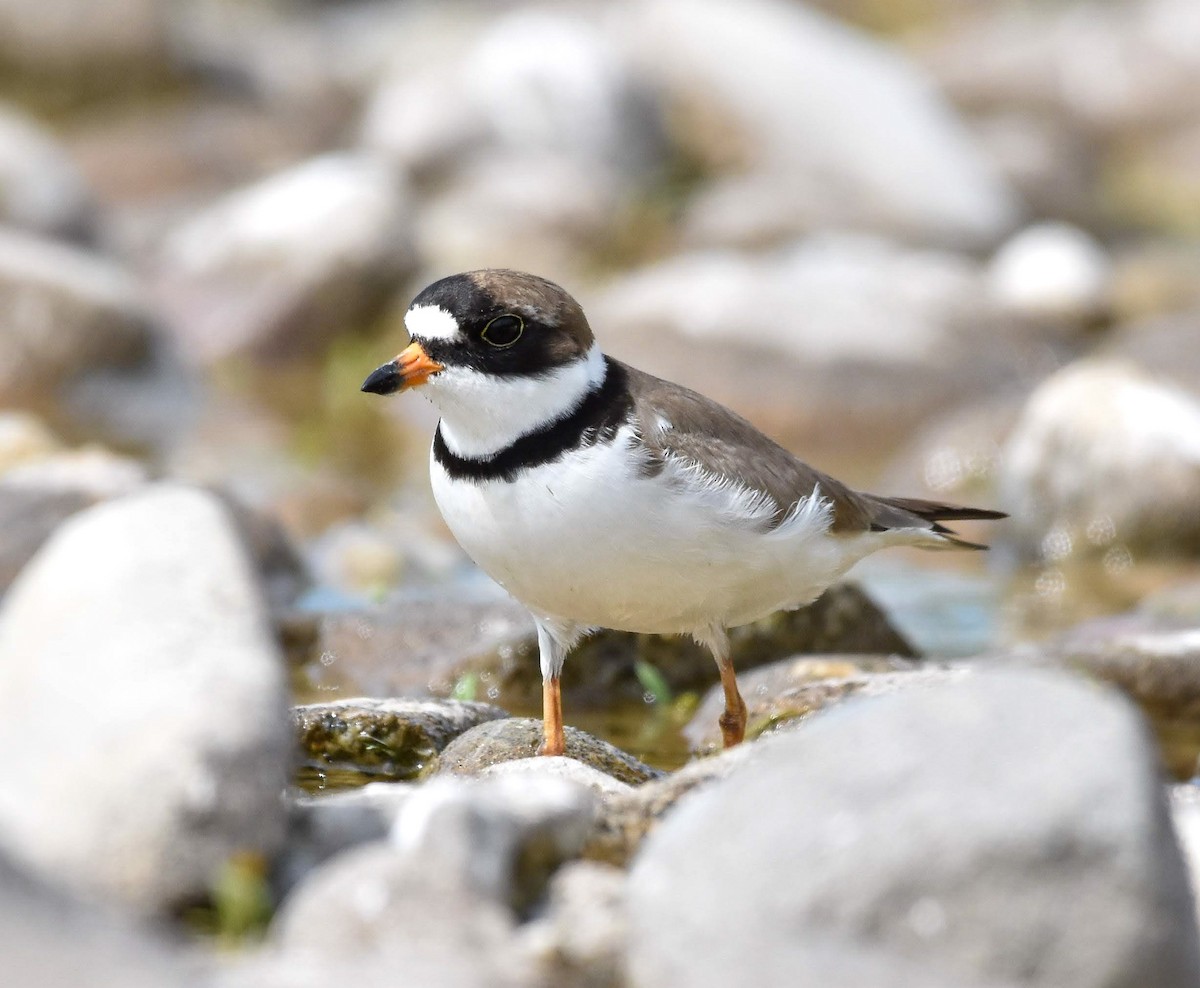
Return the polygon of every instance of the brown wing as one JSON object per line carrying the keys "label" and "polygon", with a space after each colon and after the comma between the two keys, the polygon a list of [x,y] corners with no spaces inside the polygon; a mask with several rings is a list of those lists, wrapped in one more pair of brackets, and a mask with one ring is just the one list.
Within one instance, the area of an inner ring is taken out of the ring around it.
{"label": "brown wing", "polygon": [[947,544],[968,548],[986,548],[959,538],[939,520],[1004,518],[1004,513],[908,498],[883,497],[855,491],[833,478],[805,464],[735,413],[696,392],[621,364],[630,378],[634,419],[651,457],[649,470],[659,469],[668,455],[695,463],[707,472],[765,495],[775,504],[774,525],[780,524],[800,499],[809,497],[818,486],[822,497],[831,501],[833,512],[832,531],[847,534],[895,529],[923,529],[942,537]]}
{"label": "brown wing", "polygon": [[768,496],[775,505],[774,523],[779,525],[799,500],[809,497],[819,485],[821,496],[833,502],[833,531],[865,531],[871,527],[872,509],[868,498],[848,488],[840,482],[808,466],[735,413],[693,391],[622,364],[629,375],[636,423],[651,457],[650,470],[660,469],[665,456],[674,456],[694,463],[709,473]]}

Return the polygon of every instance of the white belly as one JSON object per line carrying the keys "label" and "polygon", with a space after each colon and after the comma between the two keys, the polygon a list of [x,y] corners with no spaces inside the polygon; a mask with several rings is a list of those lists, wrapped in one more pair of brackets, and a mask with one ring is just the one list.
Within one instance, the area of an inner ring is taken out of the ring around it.
{"label": "white belly", "polygon": [[450,530],[482,569],[537,615],[592,626],[653,633],[689,633],[715,625],[737,626],[783,608],[809,603],[862,556],[880,546],[868,537],[830,537],[828,505],[805,503],[780,527],[770,530],[762,523],[768,510],[745,491],[701,480],[692,468],[674,464],[654,477],[640,476],[626,447],[631,435],[624,429],[615,442],[595,446],[526,472],[514,481],[454,482],[431,457],[431,482],[435,498]]}

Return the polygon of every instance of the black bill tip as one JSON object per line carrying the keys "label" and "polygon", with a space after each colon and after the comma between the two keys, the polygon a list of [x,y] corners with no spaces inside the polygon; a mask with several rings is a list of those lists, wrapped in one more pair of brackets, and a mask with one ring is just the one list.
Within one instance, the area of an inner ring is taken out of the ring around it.
{"label": "black bill tip", "polygon": [[361,387],[361,391],[382,395],[390,395],[400,390],[403,385],[403,378],[396,363],[392,361],[379,367],[368,376]]}

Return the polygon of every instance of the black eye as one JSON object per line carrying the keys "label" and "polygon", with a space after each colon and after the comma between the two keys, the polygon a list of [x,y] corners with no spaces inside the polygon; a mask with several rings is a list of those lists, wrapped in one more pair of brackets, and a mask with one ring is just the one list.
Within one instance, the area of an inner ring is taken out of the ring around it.
{"label": "black eye", "polygon": [[480,334],[481,338],[490,345],[497,348],[508,348],[517,342],[523,333],[524,325],[523,320],[518,316],[511,314],[503,314],[490,320]]}

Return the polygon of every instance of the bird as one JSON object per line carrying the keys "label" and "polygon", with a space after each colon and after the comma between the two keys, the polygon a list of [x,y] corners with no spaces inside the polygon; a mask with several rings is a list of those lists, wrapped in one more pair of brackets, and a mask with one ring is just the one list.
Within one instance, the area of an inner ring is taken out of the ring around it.
{"label": "bird", "polygon": [[581,638],[600,629],[689,636],[713,653],[725,697],[719,724],[726,748],[744,740],[747,714],[731,659],[728,629],[810,603],[862,558],[890,546],[978,550],[987,547],[958,536],[944,521],[1005,518],[1001,511],[859,492],[808,465],[731,410],[683,386],[653,376],[602,353],[581,305],[559,285],[538,276],[506,269],[482,269],[441,278],[418,293],[405,314],[409,345],[367,377],[361,390],[383,396],[418,388],[440,413],[430,452],[430,482],[436,503],[451,533],[480,568],[529,610],[536,628],[543,689],[543,739],[538,753],[561,756],[565,747],[560,680],[564,659]]}

